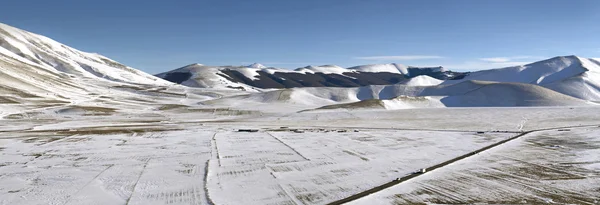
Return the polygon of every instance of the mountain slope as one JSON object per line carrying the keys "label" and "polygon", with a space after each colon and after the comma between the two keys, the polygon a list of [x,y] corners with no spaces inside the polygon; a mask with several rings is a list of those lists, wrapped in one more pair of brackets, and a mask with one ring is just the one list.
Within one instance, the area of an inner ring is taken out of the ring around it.
{"label": "mountain slope", "polygon": [[461,80],[455,81],[447,81],[443,84],[452,84],[467,80],[479,80],[486,81],[509,82],[528,83],[542,86],[567,95],[585,100],[600,101],[600,71],[600,64],[597,60],[572,56],[561,56],[521,66],[511,67],[473,72]]}
{"label": "mountain slope", "polygon": [[593,103],[562,94],[557,92],[537,85],[522,83],[513,83],[469,80],[454,84],[427,86],[412,86],[400,84],[390,85],[375,85],[362,87],[348,88],[330,87],[282,89],[278,90],[230,97],[202,102],[206,105],[233,107],[244,109],[270,109],[271,105],[278,104],[284,104],[301,110],[317,108],[326,109],[397,109],[443,107],[500,107],[523,106],[582,106],[593,105]]}
{"label": "mountain slope", "polygon": [[290,70],[268,67],[256,63],[249,66],[206,66],[198,64],[193,64],[167,72],[158,74],[156,76],[172,82],[194,87],[213,88],[232,88],[248,90],[257,90],[275,88],[318,87],[357,87],[371,85],[384,85],[400,83],[406,81],[406,79],[423,75],[442,80],[451,79],[459,79],[465,76],[465,73],[460,73],[448,71],[441,67],[425,68],[412,67],[395,64],[378,64],[358,66],[349,68],[344,68],[334,65],[311,66]]}
{"label": "mountain slope", "polygon": [[151,107],[151,102],[169,102],[180,99],[188,89],[121,64],[103,56],[96,54],[82,52],[57,42],[49,38],[12,27],[4,24],[0,24],[0,117],[6,116],[24,111],[33,112],[58,107],[76,106],[85,104],[89,105],[118,106],[134,109],[141,109],[140,105],[145,104]]}
{"label": "mountain slope", "polygon": [[96,54],[82,52],[59,43],[49,38],[12,27],[0,23],[0,52],[3,56],[13,58],[22,62],[39,67],[53,73],[62,73],[91,78],[100,78],[111,81],[131,83],[167,85],[170,83],[143,72],[137,70],[123,65],[106,57]]}
{"label": "mountain slope", "polygon": [[[600,101],[600,64],[597,60],[577,57],[578,56],[561,56],[525,65],[466,73],[461,73],[448,71],[441,67],[423,68],[410,67],[397,64],[379,64],[367,65],[344,68],[335,65],[309,66],[291,71],[283,69],[270,68],[257,64],[249,66],[193,66],[189,66],[157,75],[170,81],[194,87],[206,87],[231,88],[260,91],[266,88],[332,87],[360,87],[372,85],[379,85],[402,84],[414,86],[427,86],[457,84],[468,80],[503,82],[525,83],[537,85],[580,99],[592,101]],[[398,87],[386,89],[400,89]],[[408,90],[415,88],[401,88]]]}

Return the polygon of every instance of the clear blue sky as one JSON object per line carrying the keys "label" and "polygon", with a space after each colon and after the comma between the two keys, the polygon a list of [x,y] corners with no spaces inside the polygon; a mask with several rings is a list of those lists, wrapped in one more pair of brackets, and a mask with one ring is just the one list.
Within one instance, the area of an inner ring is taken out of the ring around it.
{"label": "clear blue sky", "polygon": [[600,0],[414,0],[410,1],[394,0],[316,0],[312,1],[264,0],[168,0],[105,0],[99,1],[77,0],[10,0],[1,3],[0,22],[44,35],[83,51],[99,53],[128,65],[154,74],[194,63],[210,65],[239,65],[257,62],[270,66],[294,68],[308,65],[335,64],[345,67],[354,65],[391,62],[419,66],[441,65],[456,70],[473,70],[505,66],[529,62],[560,55],[577,55],[585,57],[600,57]]}

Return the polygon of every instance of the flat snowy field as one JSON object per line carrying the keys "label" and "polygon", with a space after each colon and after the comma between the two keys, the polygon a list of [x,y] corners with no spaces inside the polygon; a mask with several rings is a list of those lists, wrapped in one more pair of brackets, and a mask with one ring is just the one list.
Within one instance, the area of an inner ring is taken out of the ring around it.
{"label": "flat snowy field", "polygon": [[[116,113],[106,116],[71,115],[67,116],[40,115],[30,119],[3,120],[0,126],[0,204],[327,204],[412,174],[419,169],[433,166],[518,135],[522,131],[535,131],[516,139],[355,200],[350,204],[427,203],[550,203],[597,204],[600,200],[600,115],[600,109],[595,107],[570,107],[557,108],[539,107],[535,108],[455,108],[349,112],[341,110],[281,114],[225,109],[183,111],[175,109],[153,114]],[[238,132],[238,129],[256,129],[258,132]]]}

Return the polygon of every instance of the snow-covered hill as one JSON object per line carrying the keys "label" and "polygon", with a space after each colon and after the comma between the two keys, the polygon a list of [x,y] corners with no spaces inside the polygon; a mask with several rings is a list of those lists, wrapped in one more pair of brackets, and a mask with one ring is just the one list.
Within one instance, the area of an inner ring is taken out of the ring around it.
{"label": "snow-covered hill", "polygon": [[[394,84],[404,82],[408,79],[420,76],[427,76],[437,80],[458,79],[464,77],[465,73],[460,73],[448,71],[441,67],[413,67],[396,64],[378,64],[358,66],[348,68],[344,68],[334,65],[308,66],[292,70],[269,67],[257,63],[247,66],[206,66],[198,64],[193,64],[171,71],[155,75],[169,81],[193,87],[230,88],[249,90],[257,90],[273,88],[318,87],[357,87],[371,85],[383,85]],[[437,83],[431,80],[426,80],[422,78],[420,79],[427,81],[426,84]]]}
{"label": "snow-covered hill", "polygon": [[0,23],[0,54],[5,58],[10,58],[45,70],[52,73],[58,74],[62,73],[77,76],[107,80],[119,82],[143,84],[169,85],[170,83],[141,71],[128,67],[106,57],[93,53],[88,53],[80,51],[59,43],[49,38],[19,29]]}
{"label": "snow-covered hill", "polygon": [[521,66],[510,67],[490,70],[484,70],[472,73],[461,80],[455,81],[446,81],[445,84],[451,84],[460,82],[466,80],[479,80],[488,81],[525,83],[539,85],[570,96],[586,100],[596,101],[600,101],[600,62],[596,60],[574,56],[561,56]]}
{"label": "snow-covered hill", "polygon": [[592,101],[600,101],[600,61],[593,59],[583,58],[575,56],[561,56],[525,65],[466,73],[451,72],[442,67],[420,68],[396,64],[380,64],[366,65],[344,68],[335,65],[309,66],[293,70],[271,68],[258,64],[247,66],[203,66],[193,65],[157,75],[157,76],[170,81],[194,87],[232,88],[247,90],[261,90],[271,88],[324,87],[359,87],[373,85],[380,85],[401,84],[413,86],[425,86],[457,84],[469,80],[524,83],[537,85],[580,99]]}
{"label": "snow-covered hill", "polygon": [[286,89],[230,97],[202,102],[206,105],[215,105],[245,109],[271,110],[275,107],[291,107],[301,110],[317,108],[328,109],[340,108],[347,109],[398,109],[444,107],[501,107],[534,106],[579,106],[596,105],[594,103],[579,99],[533,84],[467,80],[454,84],[427,86],[414,86],[401,84],[389,85],[376,85],[352,88],[324,87],[298,88]]}
{"label": "snow-covered hill", "polygon": [[0,117],[24,111],[35,112],[55,107],[66,107],[86,104],[108,106],[120,105],[134,109],[144,109],[140,105],[158,101],[166,102],[179,101],[188,89],[135,69],[128,67],[106,57],[97,54],[82,52],[46,37],[9,26],[4,24],[0,24]]}
{"label": "snow-covered hill", "polygon": [[438,85],[444,82],[443,80],[436,79],[432,77],[424,75],[420,75],[406,80],[400,83],[401,84],[412,86],[431,86]]}
{"label": "snow-covered hill", "polygon": [[441,67],[418,68],[396,64],[376,64],[344,68],[334,65],[312,66],[291,70],[270,67],[257,63],[245,66],[209,66],[193,64],[154,76],[121,64],[101,55],[79,51],[43,36],[0,24],[0,117],[27,110],[33,111],[54,108],[61,110],[84,104],[133,109],[147,109],[152,110],[165,104],[173,105],[221,107],[234,107],[248,109],[272,109],[286,111],[312,109],[325,106],[356,108],[361,106],[390,109],[426,107],[503,106],[543,106],[588,105],[595,103],[588,101],[600,101],[600,63],[596,60],[572,56],[558,57],[522,66],[466,73],[450,72]]}

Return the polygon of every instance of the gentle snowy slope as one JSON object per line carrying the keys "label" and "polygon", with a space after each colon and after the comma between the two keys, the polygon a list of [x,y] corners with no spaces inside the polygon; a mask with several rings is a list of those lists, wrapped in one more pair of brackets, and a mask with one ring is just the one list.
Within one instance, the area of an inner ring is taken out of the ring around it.
{"label": "gentle snowy slope", "polygon": [[[542,86],[567,95],[586,100],[600,101],[600,64],[597,60],[578,57],[576,56],[562,56],[526,65],[474,72],[467,76],[462,80],[476,80],[506,82],[513,82],[534,84]],[[447,81],[445,84],[456,83],[461,81]]]}
{"label": "gentle snowy slope", "polygon": [[[186,86],[195,87],[206,88],[229,89],[236,89],[253,90],[253,87],[240,83],[232,82],[222,74],[221,70],[226,69],[234,69],[230,67],[223,67],[205,66],[201,64],[192,64],[175,70],[155,75],[158,76],[157,77],[170,80]],[[261,69],[248,67],[238,67],[235,69],[250,79],[254,79],[257,74],[256,71]]]}
{"label": "gentle snowy slope", "polygon": [[254,63],[250,65],[249,64],[248,68],[255,68],[260,69],[267,68],[267,67],[259,63]]}
{"label": "gentle snowy slope", "polygon": [[408,67],[403,65],[393,63],[391,64],[377,64],[365,65],[348,68],[350,70],[352,70],[362,72],[381,72],[398,73],[402,74],[407,75],[409,74]]}
{"label": "gentle snowy slope", "polygon": [[583,106],[595,104],[563,94],[537,85],[521,83],[506,83],[486,81],[469,81],[455,84],[431,86],[412,86],[400,84],[381,86],[368,86],[356,88],[330,88],[326,87],[312,88],[301,88],[285,89],[260,93],[229,97],[203,102],[209,105],[229,106],[244,109],[258,109],[262,110],[269,109],[270,104],[287,104],[299,110],[311,109],[323,106],[324,109],[334,109],[338,108],[349,109],[394,109],[444,107],[498,107],[521,106]]}
{"label": "gentle snowy slope", "polygon": [[421,76],[414,77],[406,80],[400,83],[401,84],[407,85],[410,86],[431,86],[438,85],[444,82],[443,80],[436,79],[429,76],[423,75],[419,75]]}
{"label": "gentle snowy slope", "polygon": [[588,104],[585,101],[562,94],[543,87],[529,84],[519,83],[505,83],[478,81],[473,81],[469,83],[475,84],[477,88],[460,95],[454,95],[443,98],[441,102],[450,107],[479,107],[483,106],[498,107],[529,106],[579,106]]}

